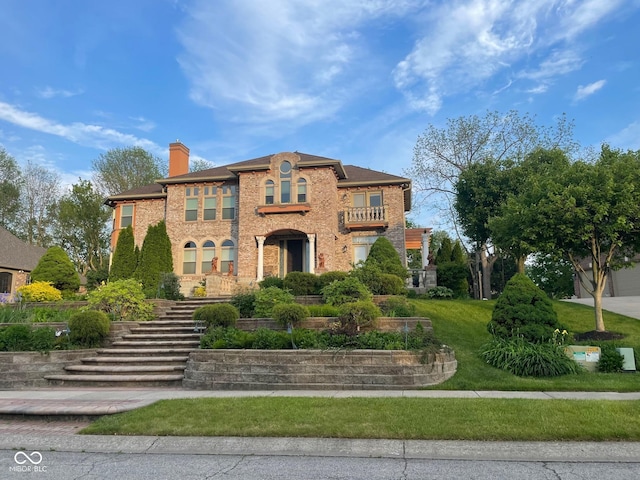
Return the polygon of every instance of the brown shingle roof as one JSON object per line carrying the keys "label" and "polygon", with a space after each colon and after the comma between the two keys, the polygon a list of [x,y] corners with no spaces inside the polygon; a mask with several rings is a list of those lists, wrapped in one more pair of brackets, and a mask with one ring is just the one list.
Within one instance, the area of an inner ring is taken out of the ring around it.
{"label": "brown shingle roof", "polygon": [[45,248],[30,245],[16,237],[4,228],[0,226],[0,267],[15,270],[32,271],[46,251]]}

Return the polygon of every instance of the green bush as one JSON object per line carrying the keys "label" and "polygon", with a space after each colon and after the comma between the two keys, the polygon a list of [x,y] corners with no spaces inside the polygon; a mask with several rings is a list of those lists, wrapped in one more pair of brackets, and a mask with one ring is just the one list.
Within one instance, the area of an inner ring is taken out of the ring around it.
{"label": "green bush", "polygon": [[271,287],[276,287],[282,289],[284,288],[284,284],[283,279],[280,278],[275,276],[265,277],[261,282],[260,280],[259,285],[260,289],[265,289]]}
{"label": "green bush", "polygon": [[364,264],[376,264],[380,269],[381,273],[397,275],[403,282],[408,275],[408,269],[403,265],[398,252],[390,241],[385,237],[378,237],[371,247],[369,254]]}
{"label": "green bush", "polygon": [[425,296],[429,299],[449,299],[453,298],[454,292],[449,288],[441,286],[437,286],[430,289],[426,291]]}
{"label": "green bush", "polygon": [[206,334],[201,337],[201,349],[244,349],[251,348],[254,342],[255,336],[253,333],[237,329],[233,327],[224,327],[220,326],[211,328]]}
{"label": "green bush", "polygon": [[256,349],[271,350],[290,349],[292,348],[291,339],[287,332],[273,330],[265,328],[259,328],[254,333],[253,343],[251,348]]}
{"label": "green bush", "polygon": [[54,287],[62,292],[63,296],[73,296],[80,286],[80,281],[79,276],[73,264],[64,250],[58,246],[51,246],[41,258],[37,265],[31,273],[31,277],[34,282],[50,282]]}
{"label": "green bush", "polygon": [[390,297],[381,304],[381,310],[383,315],[390,317],[412,317],[416,315],[416,307],[412,304],[404,297]]}
{"label": "green bush", "polygon": [[563,330],[557,319],[557,315],[550,300],[545,293],[523,274],[515,274],[507,283],[502,294],[497,300],[492,314],[492,318],[488,325],[488,330],[495,336],[502,338],[522,337],[529,342],[540,343],[551,340],[556,329]]}
{"label": "green bush", "polygon": [[340,281],[335,281],[326,286],[322,290],[322,294],[324,302],[330,305],[338,306],[343,304],[362,300],[363,301],[371,301],[373,297],[371,293],[361,281],[354,277],[348,277]]}
{"label": "green bush", "polygon": [[272,313],[273,318],[279,325],[286,326],[290,325],[294,327],[298,326],[303,320],[309,317],[309,311],[305,306],[295,303],[281,303],[273,306]]}
{"label": "green bush", "polygon": [[262,288],[256,292],[255,307],[255,316],[259,318],[272,318],[272,310],[274,306],[280,303],[293,303],[295,298],[292,294],[277,287],[272,286],[270,287]]}
{"label": "green bush", "polygon": [[18,288],[18,292],[21,296],[21,300],[27,302],[50,302],[61,301],[63,297],[61,291],[54,287],[51,282],[39,281],[35,281],[28,285],[24,285]]}
{"label": "green bush", "polygon": [[624,358],[616,349],[615,345],[601,343],[597,345],[601,348],[601,355],[597,365],[597,371],[603,373],[614,373],[621,372],[624,362]]}
{"label": "green bush", "polygon": [[44,327],[39,328],[33,328],[31,334],[31,350],[35,351],[44,352],[48,352],[54,349],[56,342],[56,338],[54,328]]}
{"label": "green bush", "polygon": [[203,322],[208,329],[219,327],[234,327],[239,317],[238,309],[229,303],[221,303],[219,304],[212,304],[203,306],[196,309],[193,314],[193,320],[197,322]]}
{"label": "green bush", "polygon": [[319,283],[318,276],[308,272],[300,272],[294,271],[288,273],[285,277],[283,283],[284,289],[289,290],[294,295],[298,296],[319,294]]}
{"label": "green bush", "polygon": [[141,283],[134,279],[127,279],[107,283],[88,293],[87,298],[88,304],[91,309],[98,310],[111,315],[115,320],[136,321],[145,321],[153,318],[153,306],[145,301],[145,297]]}
{"label": "green bush", "polygon": [[138,262],[138,253],[135,247],[135,243],[133,227],[130,225],[119,232],[115,250],[113,254],[111,267],[108,278],[110,282],[133,278]]}
{"label": "green bush", "polygon": [[143,292],[147,298],[154,298],[159,295],[163,274],[173,272],[173,261],[171,243],[166,230],[166,223],[162,220],[155,225],[149,225],[143,243],[138,259],[138,263],[133,276],[142,284]]}
{"label": "green bush", "polygon": [[406,290],[405,289],[404,281],[396,275],[383,273],[379,276],[380,290],[378,294],[383,295],[399,295],[403,294]]}
{"label": "green bush", "polygon": [[17,324],[6,327],[0,330],[0,349],[4,351],[27,351],[31,350],[31,328],[29,325],[21,324]]}
{"label": "green bush", "polygon": [[331,305],[325,304],[318,305],[308,305],[307,307],[309,311],[309,317],[338,317],[340,313],[339,311],[339,307]]}
{"label": "green bush", "polygon": [[[181,292],[180,277],[172,272],[167,273],[161,273],[161,282],[159,288],[159,293],[158,298],[166,299],[171,300],[184,300],[184,296]],[[206,289],[205,291],[205,297],[206,295]]]}
{"label": "green bush", "polygon": [[361,327],[373,325],[375,321],[381,314],[380,310],[372,301],[359,301],[342,304],[340,307],[340,313],[339,320],[343,332],[349,335],[357,334]]}
{"label": "green bush", "polygon": [[483,359],[490,365],[518,376],[543,377],[551,377],[578,373],[580,369],[579,365],[565,354],[564,347],[550,343],[532,343],[521,337],[505,338],[494,337],[494,339],[482,348],[480,354]]}
{"label": "green bush", "polygon": [[96,347],[100,346],[109,333],[111,323],[108,317],[104,312],[93,310],[86,310],[75,313],[70,319],[68,324],[70,331],[69,336],[71,343],[84,347]]}
{"label": "green bush", "polygon": [[239,312],[240,318],[251,318],[254,314],[255,310],[256,292],[251,290],[239,292],[232,296],[230,302],[233,306],[237,308]]}
{"label": "green bush", "polygon": [[23,323],[27,322],[29,317],[29,313],[27,309],[19,308],[14,308],[13,306],[5,305],[0,305],[0,323]]}
{"label": "green bush", "polygon": [[348,277],[348,273],[343,271],[329,271],[321,274],[318,278],[318,289],[320,293],[324,287],[335,281],[343,280]]}

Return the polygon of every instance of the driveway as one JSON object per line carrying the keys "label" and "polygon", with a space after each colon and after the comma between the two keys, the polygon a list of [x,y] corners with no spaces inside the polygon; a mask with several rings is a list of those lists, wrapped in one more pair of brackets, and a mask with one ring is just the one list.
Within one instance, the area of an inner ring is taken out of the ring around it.
{"label": "driveway", "polygon": [[[602,303],[603,309],[612,312],[628,316],[633,318],[640,319],[640,296],[622,296],[620,297],[602,297]],[[567,299],[566,301],[570,302],[579,303],[590,306],[593,306],[593,298],[589,296],[590,297],[582,298]]]}

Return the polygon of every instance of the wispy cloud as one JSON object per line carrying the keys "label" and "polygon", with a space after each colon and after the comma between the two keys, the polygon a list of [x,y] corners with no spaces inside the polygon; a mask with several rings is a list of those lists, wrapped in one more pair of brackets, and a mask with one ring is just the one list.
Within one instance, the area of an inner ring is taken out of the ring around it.
{"label": "wispy cloud", "polygon": [[142,138],[98,125],[94,125],[76,122],[69,124],[58,123],[37,114],[23,110],[4,102],[0,102],[0,119],[17,126],[60,137],[72,142],[82,145],[102,149],[108,149],[116,146],[129,145],[139,146],[146,149],[155,154],[166,154],[166,148],[162,148],[150,140]]}
{"label": "wispy cloud", "polygon": [[58,97],[62,97],[66,98],[79,95],[85,92],[81,89],[73,90],[55,89],[49,86],[44,87],[36,90],[37,95],[42,98],[47,99]]}
{"label": "wispy cloud", "polygon": [[606,80],[600,80],[584,86],[582,85],[578,86],[578,88],[574,96],[574,101],[579,101],[593,94],[602,88],[606,84]]}
{"label": "wispy cloud", "polygon": [[615,133],[607,138],[606,141],[612,145],[618,148],[635,150],[640,149],[640,121],[635,121],[630,124],[619,132]]}

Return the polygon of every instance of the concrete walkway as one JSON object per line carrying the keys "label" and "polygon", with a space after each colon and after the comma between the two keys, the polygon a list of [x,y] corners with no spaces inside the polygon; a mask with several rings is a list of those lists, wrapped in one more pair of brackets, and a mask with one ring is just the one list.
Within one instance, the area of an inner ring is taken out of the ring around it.
{"label": "concrete walkway", "polygon": [[[620,314],[634,318],[640,319],[640,296],[626,296],[624,297],[602,297],[602,303],[603,309],[611,312]],[[594,303],[592,297],[583,298],[567,299],[564,301],[583,304],[592,307]]]}

